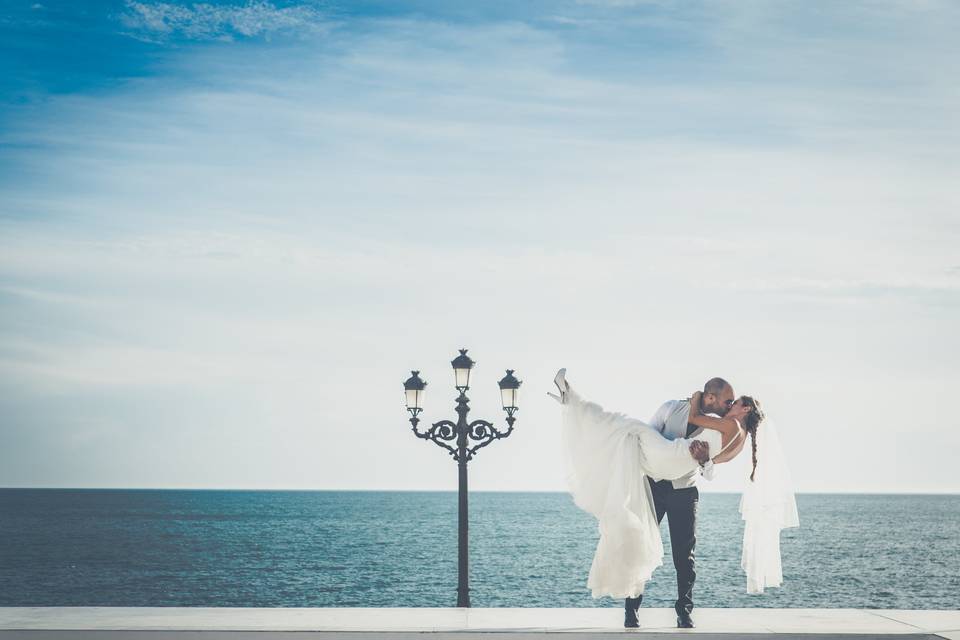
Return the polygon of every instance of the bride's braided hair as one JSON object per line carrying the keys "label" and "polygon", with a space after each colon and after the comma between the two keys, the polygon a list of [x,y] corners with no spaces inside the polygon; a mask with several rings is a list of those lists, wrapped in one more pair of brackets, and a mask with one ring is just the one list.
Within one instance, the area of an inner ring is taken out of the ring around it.
{"label": "bride's braided hair", "polygon": [[750,478],[753,482],[756,471],[757,461],[757,454],[756,433],[759,425],[764,420],[765,416],[757,400],[749,396],[741,396],[740,400],[745,406],[749,406],[752,410],[744,417],[744,428],[751,437],[752,455],[752,462],[753,466]]}

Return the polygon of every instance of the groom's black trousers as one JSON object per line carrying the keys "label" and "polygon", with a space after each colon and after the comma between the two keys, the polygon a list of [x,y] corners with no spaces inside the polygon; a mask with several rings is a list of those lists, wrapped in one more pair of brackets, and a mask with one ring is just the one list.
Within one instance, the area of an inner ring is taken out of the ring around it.
{"label": "groom's black trousers", "polygon": [[679,616],[682,610],[689,613],[693,610],[692,592],[696,576],[695,568],[696,520],[699,498],[699,493],[696,486],[678,489],[674,488],[671,481],[667,480],[655,482],[650,478],[650,482],[658,524],[666,514],[668,521],[673,560],[677,575],[677,584],[678,595],[675,608]]}

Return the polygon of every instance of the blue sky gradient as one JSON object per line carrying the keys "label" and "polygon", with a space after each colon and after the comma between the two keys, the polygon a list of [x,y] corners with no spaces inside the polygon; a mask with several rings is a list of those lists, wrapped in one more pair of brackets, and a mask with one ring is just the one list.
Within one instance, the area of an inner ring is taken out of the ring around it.
{"label": "blue sky gradient", "polygon": [[[555,406],[545,397],[555,368],[565,366],[585,394],[614,409],[648,418],[662,400],[685,395],[713,374],[763,400],[784,434],[802,491],[958,491],[951,458],[960,441],[952,415],[960,352],[960,280],[958,195],[958,6],[947,2],[695,2],[594,0],[556,3],[4,2],[0,14],[0,400],[7,445],[0,450],[0,486],[118,486],[277,488],[451,488],[452,463],[407,432],[399,383],[416,367],[431,382],[427,420],[452,415],[449,360],[464,345],[480,363],[473,405],[481,417],[498,415],[495,382],[509,366],[526,380],[517,434],[483,452],[471,469],[476,489],[562,489]],[[745,473],[739,460],[712,487],[736,491]]]}

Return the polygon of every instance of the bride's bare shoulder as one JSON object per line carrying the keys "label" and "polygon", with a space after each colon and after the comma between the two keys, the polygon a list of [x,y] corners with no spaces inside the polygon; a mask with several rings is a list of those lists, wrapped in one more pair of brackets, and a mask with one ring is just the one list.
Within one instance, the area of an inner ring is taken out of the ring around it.
{"label": "bride's bare shoulder", "polygon": [[713,460],[716,465],[717,464],[728,462],[736,458],[743,449],[747,440],[746,433],[741,429],[739,436],[736,442],[732,442],[729,447],[722,451]]}

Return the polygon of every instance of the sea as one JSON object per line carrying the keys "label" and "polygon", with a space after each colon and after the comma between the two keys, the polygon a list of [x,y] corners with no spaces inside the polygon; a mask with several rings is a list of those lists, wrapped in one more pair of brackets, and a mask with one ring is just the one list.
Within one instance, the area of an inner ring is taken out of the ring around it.
{"label": "sea", "polygon": [[[449,492],[19,489],[0,489],[0,606],[341,607],[455,607],[457,568],[457,493]],[[695,604],[706,607],[960,609],[960,495],[798,495],[801,526],[781,534],[785,584],[762,595],[747,595],[740,562],[742,523],[737,510],[739,495],[702,493],[699,504]],[[591,598],[586,582],[598,536],[596,520],[576,507],[567,493],[473,492],[470,496],[470,593],[473,607],[621,607],[621,600]],[[671,607],[677,590],[664,521],[665,562],[647,586],[644,606]]]}

